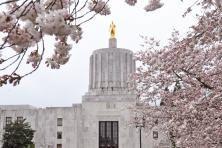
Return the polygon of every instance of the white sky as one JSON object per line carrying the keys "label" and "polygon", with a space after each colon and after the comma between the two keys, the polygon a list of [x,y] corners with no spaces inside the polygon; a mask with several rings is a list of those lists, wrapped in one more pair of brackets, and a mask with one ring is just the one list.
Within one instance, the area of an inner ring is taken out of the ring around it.
{"label": "white sky", "polygon": [[[189,14],[187,18],[182,18],[182,14],[186,11],[187,7],[193,3],[193,0],[186,0],[184,3],[179,0],[165,0],[165,5],[160,9],[156,11],[147,13],[144,10],[145,3],[140,3],[145,0],[137,0],[140,2],[134,7],[130,7],[122,0],[110,0],[110,3],[112,14],[108,16],[101,16],[99,15],[94,19],[82,26],[84,31],[82,40],[77,44],[73,43],[73,48],[71,52],[72,56],[69,62],[58,70],[51,70],[45,66],[44,61],[38,71],[22,80],[20,85],[15,87],[11,86],[6,86],[0,87],[0,104],[2,105],[9,104],[7,105],[18,104],[28,104],[39,107],[54,106],[70,106],[74,103],[81,103],[81,98],[88,90],[89,55],[96,49],[108,47],[109,29],[109,25],[113,19],[117,28],[117,46],[130,49],[135,52],[141,49],[140,44],[143,42],[139,35],[146,35],[149,37],[154,37],[165,43],[170,36],[174,27],[183,34],[188,30],[190,25],[194,23],[195,18]],[[53,51],[53,43],[50,39],[46,41],[48,49]]]}

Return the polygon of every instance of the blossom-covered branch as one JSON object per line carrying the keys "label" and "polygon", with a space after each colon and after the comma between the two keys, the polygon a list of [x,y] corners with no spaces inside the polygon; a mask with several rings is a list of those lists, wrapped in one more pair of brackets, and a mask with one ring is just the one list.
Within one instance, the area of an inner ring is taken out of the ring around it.
{"label": "blossom-covered branch", "polygon": [[[3,37],[0,43],[0,87],[8,82],[16,85],[24,77],[32,73],[38,69],[40,64],[43,59],[44,54],[47,47],[45,47],[43,38],[47,35],[54,36],[56,41],[55,46],[54,53],[51,58],[46,58],[46,65],[53,69],[57,69],[68,62],[70,55],[69,53],[73,45],[68,43],[69,38],[78,43],[82,36],[83,30],[82,32],[81,24],[90,20],[97,14],[104,15],[110,14],[110,9],[108,6],[108,1],[97,0],[91,1],[86,0],[83,4],[78,1],[80,0],[45,0],[41,1],[37,0],[7,0],[0,3],[0,7],[4,10],[0,14],[0,31]],[[17,74],[16,72],[24,67],[24,60],[26,60],[26,64],[32,64],[33,70],[29,71],[20,70],[25,74]],[[38,44],[42,42],[42,46]],[[16,83],[12,82],[16,79]]]}
{"label": "blossom-covered branch", "polygon": [[[187,147],[192,148],[201,147],[205,148],[212,147],[222,147],[222,137],[222,81],[222,35],[221,30],[222,14],[221,7],[222,1],[218,0],[212,1],[202,1],[200,0],[194,4],[202,7],[204,14],[198,16],[198,23],[192,27],[192,31],[187,34],[184,38],[180,39],[178,31],[173,32],[169,43],[167,46],[161,47],[158,42],[152,38],[143,37],[146,43],[145,46],[147,50],[137,53],[136,58],[141,64],[137,71],[133,77],[136,82],[137,91],[141,101],[146,102],[142,112],[146,115],[158,115],[154,117],[151,116],[145,121],[153,123],[158,117],[158,121],[162,123],[160,126],[167,130],[176,147]],[[156,102],[160,102],[159,106],[155,106],[149,105],[156,101]],[[163,118],[163,116],[168,117],[170,118]]]}
{"label": "blossom-covered branch", "polygon": [[[102,15],[109,15],[111,11],[108,5],[109,0],[87,0],[83,1],[77,0],[10,0],[4,0],[0,5],[2,9],[0,12],[0,31],[3,35],[2,42],[0,42],[0,82],[0,86],[7,83],[8,79],[4,79],[6,75],[12,76],[19,69],[24,69],[23,60],[26,60],[26,64],[31,64],[34,69],[29,72],[21,71],[25,74],[15,74],[20,77],[20,79],[37,70],[44,56],[40,53],[47,49],[47,53],[49,49],[37,45],[43,41],[44,36],[48,35],[55,37],[55,47],[53,55],[45,60],[46,65],[53,69],[58,69],[69,61],[70,57],[70,51],[73,44],[68,42],[69,38],[76,43],[77,43],[82,39],[83,31],[81,26],[91,20],[99,14]],[[161,7],[162,5],[159,0],[150,0],[148,4],[145,8],[146,11],[152,11]],[[137,1],[133,0],[126,0],[126,3],[130,5],[135,5]],[[9,71],[12,71],[12,74],[5,74]]]}

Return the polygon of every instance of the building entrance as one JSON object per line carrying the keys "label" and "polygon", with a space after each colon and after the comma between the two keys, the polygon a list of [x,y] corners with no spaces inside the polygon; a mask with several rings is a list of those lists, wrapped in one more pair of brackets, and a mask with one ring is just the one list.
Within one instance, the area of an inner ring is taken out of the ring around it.
{"label": "building entrance", "polygon": [[99,121],[99,148],[118,148],[118,134],[119,136],[118,131],[118,121]]}

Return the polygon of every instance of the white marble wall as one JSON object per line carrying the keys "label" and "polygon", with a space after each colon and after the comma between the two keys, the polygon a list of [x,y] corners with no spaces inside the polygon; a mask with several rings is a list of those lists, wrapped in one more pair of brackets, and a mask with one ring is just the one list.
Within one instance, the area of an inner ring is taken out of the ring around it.
{"label": "white marble wall", "polygon": [[[42,108],[36,109],[20,109],[19,110],[20,106],[14,106],[13,109],[5,107],[4,109],[0,109],[0,131],[1,135],[0,137],[2,140],[2,135],[4,131],[3,129],[5,125],[5,118],[8,117],[12,117],[16,121],[17,117],[21,117],[26,118],[28,123],[30,123],[32,128],[36,131],[34,135],[34,140],[36,148],[56,148],[57,143],[58,144],[62,144],[64,148],[80,148],[80,142],[78,139],[79,135],[81,135],[81,123],[81,105],[75,105],[72,107],[53,107],[41,109]],[[57,126],[57,118],[63,118],[63,126]],[[57,139],[57,131],[61,131],[62,133],[62,139]],[[1,140],[0,142],[0,147],[1,145]],[[15,108],[17,107],[18,109]]]}
{"label": "white marble wall", "polygon": [[[135,145],[135,128],[131,128],[129,125],[130,117],[129,111],[127,107],[135,105],[135,100],[132,100],[132,98],[127,101],[126,99],[121,100],[121,96],[106,96],[106,98],[98,98],[94,95],[94,100],[92,96],[84,96],[84,100],[82,104],[83,117],[83,130],[84,140],[83,138],[84,143],[83,148],[98,148],[99,136],[99,121],[118,121],[119,129],[119,148],[136,148]],[[86,97],[91,97],[89,98]]]}
{"label": "white marble wall", "polygon": [[3,130],[5,126],[6,121],[6,117],[12,117],[12,120],[16,120],[18,116],[19,117],[28,117],[27,120],[31,125],[32,129],[36,130],[37,128],[36,121],[36,117],[37,109],[33,108],[31,110],[30,106],[0,106],[0,146],[1,148],[1,144],[2,136],[4,132],[4,130]]}
{"label": "white marble wall", "polygon": [[[130,124],[133,118],[133,114],[131,112],[128,108],[135,105],[134,96],[132,95],[128,95],[128,100],[123,96],[106,96],[106,98],[102,97],[90,96],[83,96],[84,100],[82,104],[77,104],[70,107],[61,107],[37,108],[26,108],[22,109],[20,106],[16,106],[10,107],[4,106],[4,108],[0,109],[0,140],[4,131],[3,128],[5,125],[5,117],[12,117],[15,121],[16,118],[21,116],[27,119],[33,129],[36,130],[34,137],[34,142],[37,148],[56,148],[56,144],[62,144],[63,148],[98,148],[99,136],[99,121],[118,121],[119,125],[119,148],[139,148],[139,131],[134,125]],[[149,131],[142,129],[142,148],[169,148],[167,137],[160,132],[158,139],[153,139],[153,131]],[[57,126],[57,118],[63,118],[63,126]],[[57,131],[62,131],[62,139],[57,139]],[[158,143],[162,145],[157,147]],[[159,129],[153,129],[157,131]],[[0,142],[0,148],[1,146],[1,140]]]}

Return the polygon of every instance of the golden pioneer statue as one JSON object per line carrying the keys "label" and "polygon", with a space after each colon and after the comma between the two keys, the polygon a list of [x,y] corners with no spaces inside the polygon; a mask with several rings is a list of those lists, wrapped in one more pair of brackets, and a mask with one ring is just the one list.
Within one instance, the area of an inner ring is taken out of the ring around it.
{"label": "golden pioneer statue", "polygon": [[112,23],[110,25],[110,38],[115,38],[115,30],[116,26],[113,22],[112,20]]}

